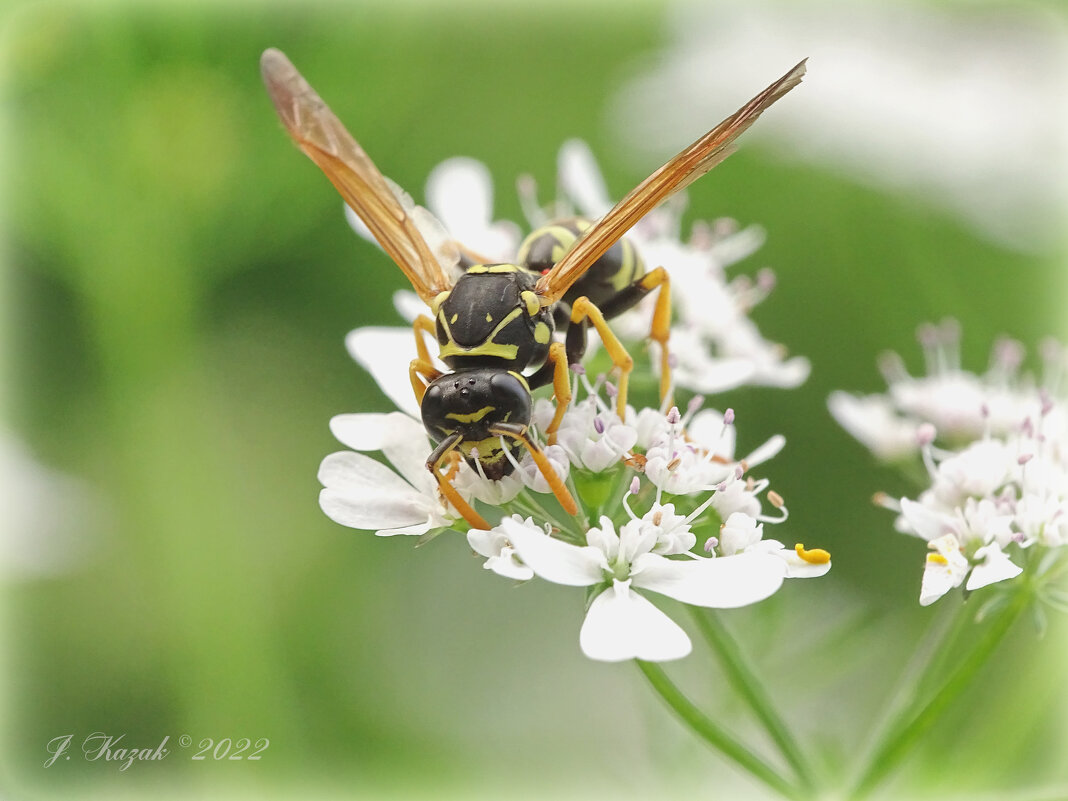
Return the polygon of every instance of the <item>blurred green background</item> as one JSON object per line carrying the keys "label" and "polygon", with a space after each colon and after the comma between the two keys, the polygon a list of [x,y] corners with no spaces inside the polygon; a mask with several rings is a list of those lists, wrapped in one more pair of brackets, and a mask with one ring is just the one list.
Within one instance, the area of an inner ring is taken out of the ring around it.
{"label": "blurred green background", "polygon": [[[5,627],[0,786],[6,798],[433,797],[635,796],[724,787],[748,793],[748,783],[688,738],[648,692],[634,666],[591,664],[577,650],[582,593],[544,584],[515,589],[485,571],[456,537],[420,549],[335,526],[317,508],[316,468],[336,447],[326,421],[340,412],[386,410],[390,405],[344,351],[343,335],[357,325],[397,323],[390,297],[405,280],[379,251],[352,235],[333,189],[284,136],[259,82],[258,56],[267,45],[285,50],[389,176],[418,196],[430,168],[452,154],[477,156],[495,175],[497,217],[521,220],[512,182],[523,171],[552,187],[557,147],[570,136],[590,142],[617,197],[657,166],[626,155],[604,120],[611,92],[666,44],[665,5],[593,3],[569,5],[234,5],[218,10],[139,5],[32,4],[7,12],[3,38],[3,126],[5,424],[43,464],[77,482],[75,496],[46,490],[41,497],[79,558],[50,574],[1,570]],[[690,219],[730,216],[767,227],[768,244],[741,269],[773,266],[780,285],[754,316],[766,336],[813,360],[813,375],[800,390],[746,389],[712,400],[737,409],[742,451],[781,431],[789,446],[766,470],[792,511],[780,538],[830,548],[836,565],[825,579],[788,586],[768,603],[727,616],[793,718],[833,764],[864,731],[879,698],[932,613],[916,604],[923,543],[893,534],[890,515],[869,505],[872,492],[909,490],[831,422],[824,401],[831,389],[881,390],[876,354],[897,348],[917,371],[916,325],[952,314],[963,323],[965,365],[981,370],[995,335],[1008,332],[1031,346],[1049,332],[1064,336],[1064,253],[1021,254],[996,247],[931,207],[880,194],[823,171],[767,156],[743,144],[741,151],[690,191]],[[1057,621],[1043,641],[1022,625],[972,694],[907,768],[914,784],[938,791],[1003,788],[1064,779],[1064,625]],[[97,730],[146,748],[170,735],[171,758],[125,770],[79,759],[42,768],[49,739]],[[260,762],[192,762],[175,741],[190,737],[271,739]],[[704,654],[674,670],[726,716],[736,712]],[[691,141],[696,131],[665,131],[673,147]],[[776,76],[805,53],[783,53]],[[738,102],[761,87],[740,86]],[[805,103],[804,85],[788,101]]]}

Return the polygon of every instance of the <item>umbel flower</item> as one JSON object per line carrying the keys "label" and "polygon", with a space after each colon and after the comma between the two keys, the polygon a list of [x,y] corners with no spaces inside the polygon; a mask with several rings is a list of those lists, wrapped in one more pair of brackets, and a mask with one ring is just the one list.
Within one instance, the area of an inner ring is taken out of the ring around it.
{"label": "umbel flower", "polygon": [[[580,365],[572,365],[573,400],[543,454],[578,503],[578,514],[566,514],[528,453],[520,459],[505,449],[514,469],[498,481],[487,479],[478,460],[453,462],[451,483],[463,501],[477,507],[487,527],[473,527],[442,496],[425,463],[431,449],[412,391],[408,365],[415,354],[411,328],[362,328],[348,335],[347,348],[401,410],[391,414],[342,414],[331,421],[332,432],[349,450],[329,455],[320,467],[321,507],[336,522],[383,536],[414,535],[426,541],[448,531],[463,532],[486,568],[512,581],[542,580],[586,589],[587,608],[579,645],[590,659],[662,661],[684,657],[692,648],[687,634],[642,593],[652,593],[697,606],[727,608],[751,604],[775,593],[786,578],[818,576],[830,569],[829,554],[764,538],[764,527],[785,521],[788,513],[783,500],[749,472],[774,456],[786,442],[774,436],[743,459],[735,457],[734,413],[703,409],[700,396],[682,413],[676,408],[617,408],[615,387],[602,377],[592,382]],[[783,349],[762,339],[746,313],[771,290],[772,277],[725,279],[725,268],[759,248],[763,235],[757,228],[738,231],[733,223],[698,224],[687,242],[681,240],[678,204],[649,213],[632,234],[648,265],[669,265],[678,300],[672,334],[673,378],[684,386],[714,392],[750,382],[792,387],[807,378],[808,363],[802,358],[783,360]],[[451,159],[434,170],[427,185],[428,210],[414,207],[413,217],[430,246],[447,258],[447,248],[490,261],[512,261],[521,241],[518,225],[492,220],[492,184],[486,167],[469,159]],[[532,227],[578,212],[597,218],[611,206],[587,148],[573,141],[560,152],[560,185],[564,193],[550,215],[536,205],[532,181],[521,182],[521,195]],[[650,329],[650,309],[638,308],[612,321],[622,337],[643,341]],[[548,398],[535,400],[532,424],[534,434],[547,428],[557,408]],[[400,314],[410,320],[424,310],[411,293],[401,292],[394,298]],[[348,220],[361,235],[375,241],[351,212]]]}
{"label": "umbel flower", "polygon": [[[565,517],[527,455],[504,480],[490,481],[463,462],[454,483],[466,501],[474,499],[499,522],[487,530],[472,529],[443,503],[423,463],[431,447],[420,424],[404,413],[340,415],[330,422],[337,439],[355,450],[328,455],[320,468],[322,509],[337,522],[383,535],[421,535],[426,540],[450,529],[466,530],[471,550],[485,558],[484,568],[518,582],[539,578],[557,584],[587,587],[589,603],[579,642],[588,657],[608,661],[636,658],[657,662],[688,655],[691,641],[681,628],[636,590],[654,592],[697,607],[731,608],[750,604],[774,594],[786,578],[819,576],[830,570],[829,554],[764,538],[764,525],[782,523],[788,516],[783,500],[747,472],[782,447],[783,439],[777,436],[746,458],[735,460],[733,413],[721,414],[692,404],[685,418],[678,410],[628,409],[622,421],[610,399],[581,375],[576,383],[587,392],[565,415],[558,444],[545,448],[551,463],[579,501],[579,514]],[[538,401],[535,419],[552,417],[551,403]],[[397,472],[359,451],[380,451]],[[376,371],[387,358],[364,360]]]}
{"label": "umbel flower", "polygon": [[[830,399],[831,409],[841,424],[885,460],[913,451],[920,454],[930,485],[915,498],[876,497],[880,504],[899,513],[897,529],[926,540],[929,548],[921,583],[920,604],[929,605],[962,583],[966,592],[1017,577],[1028,565],[1040,580],[1051,575],[1068,541],[1068,420],[1062,383],[1068,350],[1051,340],[1042,345],[1044,368],[1042,384],[1019,369],[1024,349],[1017,343],[1005,339],[996,344],[988,371],[982,377],[961,370],[957,356],[958,334],[955,323],[947,322],[938,327],[924,326],[920,336],[928,359],[928,375],[917,379],[908,375],[896,358],[888,369],[889,394],[859,398],[836,392]],[[1062,604],[1055,592],[1043,599]]]}

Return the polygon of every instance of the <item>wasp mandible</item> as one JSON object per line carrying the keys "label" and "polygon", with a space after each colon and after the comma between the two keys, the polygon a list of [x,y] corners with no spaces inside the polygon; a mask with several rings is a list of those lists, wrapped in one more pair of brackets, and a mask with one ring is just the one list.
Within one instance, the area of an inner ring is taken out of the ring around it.
{"label": "wasp mandible", "polygon": [[[409,372],[425,428],[436,446],[426,462],[443,495],[472,527],[491,527],[457,492],[441,468],[455,451],[492,480],[513,472],[516,449],[526,448],[563,508],[571,515],[578,511],[574,500],[531,435],[532,390],[552,383],[558,407],[546,433],[552,442],[571,398],[568,364],[578,363],[584,355],[587,325],[593,324],[619,373],[617,411],[624,415],[632,358],[605,321],[630,308],[655,289],[658,293],[650,337],[661,345],[661,395],[670,388],[667,342],[670,322],[669,278],[663,266],[644,273],[639,260],[625,275],[610,267],[590,270],[643,217],[657,205],[716,166],[732,152],[731,144],[763,111],[797,85],[806,71],[804,60],[705,135],[660,167],[595,223],[576,223],[574,242],[558,260],[542,261],[532,240],[519,264],[472,264],[454,281],[417,226],[410,200],[378,170],[366,153],[282,52],[268,48],[261,57],[261,73],[279,117],[295,142],[322,170],[412,284],[432,314],[415,319],[417,353]],[[440,345],[439,356],[452,372],[435,369],[423,336],[433,334]],[[565,342],[554,339],[558,319],[567,329]]]}

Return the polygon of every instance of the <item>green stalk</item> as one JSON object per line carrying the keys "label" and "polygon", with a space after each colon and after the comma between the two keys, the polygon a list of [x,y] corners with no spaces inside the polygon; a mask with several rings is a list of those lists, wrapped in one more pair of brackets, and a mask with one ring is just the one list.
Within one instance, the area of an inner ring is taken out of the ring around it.
{"label": "green stalk", "polygon": [[957,641],[961,630],[970,620],[967,607],[957,607],[953,613],[954,606],[946,604],[932,620],[918,645],[886,698],[884,709],[867,742],[863,757],[858,764],[859,773],[854,779],[854,787],[860,783],[859,775],[868,770],[876,754],[890,738],[893,732],[900,730],[913,712],[921,684],[926,676],[937,675],[937,668],[945,663],[949,653]]}
{"label": "green stalk", "polygon": [[967,655],[932,694],[926,704],[911,716],[911,720],[886,739],[882,745],[868,761],[867,766],[848,798],[859,801],[869,795],[890,771],[901,761],[938,719],[939,715],[950,706],[971,683],[1026,606],[1028,594],[1021,591],[991,622],[986,630]]}
{"label": "green stalk", "polygon": [[695,734],[747,772],[786,798],[801,801],[807,797],[807,793],[802,792],[734,736],[709,718],[687,698],[671,680],[657,663],[635,660],[640,669],[663,700]]}
{"label": "green stalk", "polygon": [[714,612],[690,607],[690,611],[702,634],[716,653],[732,687],[743,697],[796,773],[803,787],[810,791],[816,786],[810,763],[784,721],[779,715],[737,642]]}

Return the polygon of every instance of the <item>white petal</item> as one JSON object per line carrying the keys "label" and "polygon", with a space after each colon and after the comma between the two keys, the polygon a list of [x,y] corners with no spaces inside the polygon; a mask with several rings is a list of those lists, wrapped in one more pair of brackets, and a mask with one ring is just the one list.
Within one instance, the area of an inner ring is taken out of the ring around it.
{"label": "white petal", "polygon": [[769,460],[779,453],[786,444],[785,436],[780,435],[774,435],[764,443],[758,447],[743,459],[750,468],[754,467]]}
{"label": "white petal", "polygon": [[715,608],[734,608],[757,602],[771,595],[782,585],[786,572],[786,565],[782,559],[768,553],[747,553],[708,559],[674,560],[650,553],[639,557],[633,562],[631,574],[634,586],[655,591],[686,603]]}
{"label": "white petal", "polygon": [[427,307],[415,292],[410,290],[399,290],[394,293],[392,297],[394,308],[403,319],[410,323],[414,323],[415,319],[421,315],[427,314]]}
{"label": "white petal", "polygon": [[587,586],[600,582],[603,578],[603,569],[607,566],[602,552],[590,546],[579,547],[553,538],[537,527],[524,525],[509,518],[502,520],[499,529],[505,533],[521,560],[541,578],[555,583],[572,586]]}
{"label": "white petal", "polygon": [[1022,568],[1014,564],[997,544],[992,544],[976,550],[976,558],[985,557],[984,561],[974,567],[969,576],[966,585],[967,590],[975,590],[993,583],[1014,578],[1022,572]]}
{"label": "white petal", "polygon": [[595,598],[588,611],[580,633],[580,645],[584,654],[591,659],[613,662],[635,658],[650,661],[664,661],[682,658],[691,652],[691,643],[685,632],[666,615],[645,599],[630,590],[630,581],[618,581]]}
{"label": "white petal", "polygon": [[407,438],[423,435],[424,430],[421,424],[408,415],[395,412],[389,413],[358,413],[335,415],[329,422],[331,432],[344,445],[357,451],[380,451]]}
{"label": "white petal", "polygon": [[346,337],[346,347],[352,357],[369,372],[383,393],[395,403],[398,408],[416,419],[420,419],[420,409],[413,393],[408,370],[410,362],[416,356],[414,336],[410,329],[387,327],[365,327],[350,332]]}
{"label": "white petal", "polygon": [[901,509],[902,515],[915,533],[929,542],[937,539],[952,530],[946,516],[930,509],[924,505],[906,498],[901,498]]}
{"label": "white petal", "polygon": [[510,548],[504,548],[499,555],[488,558],[484,565],[485,569],[491,570],[500,576],[520,581],[526,581],[532,579],[535,575],[534,571],[519,560],[514,550]]}
{"label": "white petal", "polygon": [[959,584],[953,572],[948,566],[930,560],[926,562],[922,580],[919,602],[923,607],[929,605],[944,595],[951,589]]}
{"label": "white petal", "polygon": [[[330,518],[343,525],[366,530],[404,528],[429,523],[437,510],[435,501],[417,490],[384,465],[369,457],[349,450],[328,455],[320,466],[319,479],[325,488],[320,494],[320,506]],[[398,533],[424,533],[426,527],[421,531],[407,531]]]}
{"label": "white petal", "polygon": [[[326,488],[320,492],[319,501],[323,512],[337,523],[356,529],[378,531],[389,535],[389,529],[405,529],[394,533],[423,534],[430,526],[430,516],[418,497],[405,496],[400,494],[384,494],[373,501],[360,497],[353,497],[341,490]],[[417,528],[426,523],[423,529]]]}
{"label": "white petal", "polygon": [[491,174],[487,167],[475,159],[464,157],[455,157],[442,162],[433,169],[428,177],[426,187],[427,204],[442,221],[453,236],[465,244],[475,247],[471,237],[481,231],[492,218],[493,187]]}
{"label": "white petal", "polygon": [[564,143],[559,152],[558,159],[558,174],[561,185],[565,193],[575,204],[583,215],[591,219],[597,219],[610,209],[612,205],[600,172],[590,148],[582,140],[574,139]]}

